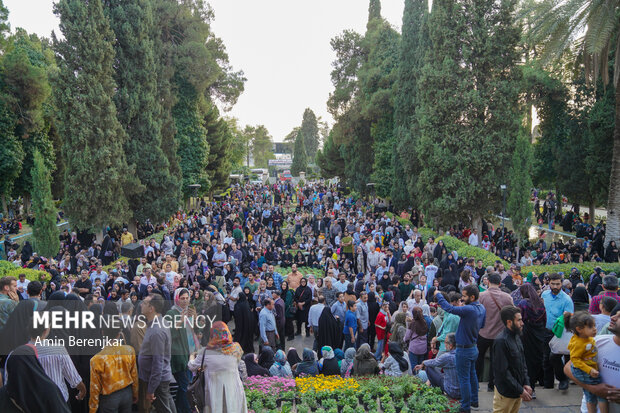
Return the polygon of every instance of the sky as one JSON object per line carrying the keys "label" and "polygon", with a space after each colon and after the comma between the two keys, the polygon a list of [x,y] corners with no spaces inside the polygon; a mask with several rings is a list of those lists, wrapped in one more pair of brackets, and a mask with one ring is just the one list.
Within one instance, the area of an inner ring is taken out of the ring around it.
{"label": "sky", "polygon": [[[334,122],[327,110],[326,104],[329,94],[333,89],[330,78],[331,64],[335,58],[329,40],[348,28],[364,34],[367,18],[368,0],[209,0],[215,12],[213,31],[225,44],[234,70],[243,70],[246,78],[245,90],[232,110],[224,115],[237,117],[242,125],[265,125],[275,141],[281,141],[295,127],[300,125],[305,108],[310,108],[331,126]],[[58,20],[52,11],[53,0],[2,0],[9,11],[9,21],[13,30],[18,26],[48,38],[54,29],[58,34]],[[382,0],[382,15],[400,32],[404,0]]]}

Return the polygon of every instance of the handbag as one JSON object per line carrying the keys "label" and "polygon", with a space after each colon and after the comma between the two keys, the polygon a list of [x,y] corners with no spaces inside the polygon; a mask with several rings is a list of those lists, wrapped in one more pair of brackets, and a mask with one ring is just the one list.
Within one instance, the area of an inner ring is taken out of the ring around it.
{"label": "handbag", "polygon": [[205,383],[204,368],[203,370],[206,348],[203,352],[203,354],[200,367],[197,371],[197,373],[188,387],[187,392],[187,396],[191,405],[195,407],[199,412],[203,411],[206,405]]}
{"label": "handbag", "polygon": [[550,341],[549,346],[552,354],[565,355],[569,355],[570,353],[568,347],[570,341],[573,335],[573,333],[569,331],[564,331],[561,338],[554,335]]}

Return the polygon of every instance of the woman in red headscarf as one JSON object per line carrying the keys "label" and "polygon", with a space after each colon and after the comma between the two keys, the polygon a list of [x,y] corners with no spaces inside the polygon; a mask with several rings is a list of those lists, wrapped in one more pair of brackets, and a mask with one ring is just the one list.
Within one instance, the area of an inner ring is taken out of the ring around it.
{"label": "woman in red headscarf", "polygon": [[234,412],[247,413],[247,406],[245,394],[238,367],[244,352],[238,342],[233,342],[232,335],[225,323],[218,321],[212,324],[210,332],[210,338],[207,346],[199,351],[195,358],[190,359],[188,366],[191,371],[195,372],[202,368],[205,375],[205,385],[206,405],[204,411],[206,413]]}

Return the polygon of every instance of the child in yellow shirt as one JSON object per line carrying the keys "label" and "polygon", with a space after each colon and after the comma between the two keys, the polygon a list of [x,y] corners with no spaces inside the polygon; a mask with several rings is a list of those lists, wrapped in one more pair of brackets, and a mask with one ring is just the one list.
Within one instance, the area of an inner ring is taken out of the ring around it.
{"label": "child in yellow shirt", "polygon": [[[596,324],[594,318],[587,311],[579,311],[570,316],[565,316],[565,323],[574,334],[570,340],[568,347],[572,364],[571,370],[576,379],[586,384],[601,384],[600,373],[598,369],[596,344],[593,337],[596,335]],[[606,399],[598,397],[592,393],[584,389],[583,391],[587,402],[588,413],[597,413],[597,401],[601,413],[608,413],[608,403]]]}

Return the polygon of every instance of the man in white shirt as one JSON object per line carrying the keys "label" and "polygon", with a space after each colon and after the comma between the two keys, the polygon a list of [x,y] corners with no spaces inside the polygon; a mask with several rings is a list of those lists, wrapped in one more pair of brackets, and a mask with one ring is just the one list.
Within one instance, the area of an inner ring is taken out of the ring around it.
{"label": "man in white shirt", "polygon": [[468,240],[470,245],[476,247],[480,246],[479,245],[479,240],[476,229],[474,229],[470,235]]}
{"label": "man in white shirt", "polygon": [[17,282],[17,292],[21,295],[23,299],[28,299],[27,287],[30,281],[26,279],[25,274],[19,274],[19,278]]}
{"label": "man in white shirt", "polygon": [[600,335],[595,337],[596,345],[598,352],[598,358],[599,370],[602,383],[597,385],[590,385],[579,382],[572,373],[570,360],[564,367],[564,372],[570,379],[583,388],[600,397],[606,398],[609,402],[609,413],[620,413],[620,310],[620,303],[613,310],[608,329],[611,334],[607,335]]}
{"label": "man in white shirt", "polygon": [[426,266],[424,272],[425,270],[424,275],[426,275],[427,280],[427,284],[428,286],[432,286],[437,272],[438,272],[438,267],[432,263],[430,263],[430,264]]}

